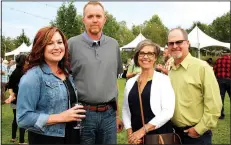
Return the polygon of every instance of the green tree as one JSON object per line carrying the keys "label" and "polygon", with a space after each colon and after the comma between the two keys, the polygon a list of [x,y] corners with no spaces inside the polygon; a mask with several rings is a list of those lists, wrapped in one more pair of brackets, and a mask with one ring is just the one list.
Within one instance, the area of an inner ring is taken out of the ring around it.
{"label": "green tree", "polygon": [[107,18],[106,22],[104,26],[103,31],[104,34],[113,38],[117,39],[118,38],[117,36],[119,28],[120,30],[120,26],[119,24],[116,20],[116,19],[113,15],[109,14],[106,10],[105,14]]}
{"label": "green tree", "polygon": [[227,42],[230,43],[230,12],[228,12],[226,13],[220,17],[218,17],[214,20],[210,26],[211,28],[211,34],[213,37],[214,38],[218,40],[223,42]]}
{"label": "green tree", "polygon": [[142,25],[133,25],[132,28],[132,32],[134,36],[138,36],[141,31],[142,34]]}
{"label": "green tree", "polygon": [[163,47],[164,46],[166,45],[167,39],[167,35],[168,29],[162,22],[158,15],[153,15],[151,19],[147,21],[145,21],[143,25],[144,25],[143,34],[147,39],[149,39]]}
{"label": "green tree", "polygon": [[119,21],[119,29],[116,33],[115,39],[116,39],[121,47],[131,42],[135,37],[132,32],[132,31],[127,28],[126,23],[125,21],[121,21],[120,23]]}
{"label": "green tree", "polygon": [[122,51],[121,54],[121,58],[123,63],[126,64],[127,64],[127,61],[128,59],[133,57],[134,55],[134,51]]}
{"label": "green tree", "polygon": [[5,53],[8,52],[9,52],[17,48],[15,45],[15,39],[14,39],[10,37],[8,37],[2,36],[1,39],[1,57],[4,58],[5,57]]}
{"label": "green tree", "polygon": [[26,36],[24,32],[24,29],[22,29],[22,34],[21,32],[20,36],[16,37],[15,41],[14,39],[14,44],[16,48],[18,47],[23,43],[25,43],[28,47],[31,43],[29,37]]}
{"label": "green tree", "polygon": [[189,33],[194,29],[197,24],[197,26],[201,31],[202,31],[208,35],[210,35],[210,27],[206,24],[202,23],[198,21],[194,21],[196,22],[193,22],[192,26],[188,29],[186,29],[186,32]]}
{"label": "green tree", "polygon": [[126,23],[125,21],[118,22],[115,17],[107,12],[105,12],[107,19],[107,20],[104,26],[103,31],[104,34],[113,38],[117,40],[120,46],[126,45],[128,43],[134,39],[134,35],[133,35],[132,31],[127,28]]}
{"label": "green tree", "polygon": [[67,39],[76,35],[79,35],[82,31],[83,30],[82,17],[81,15],[77,15],[77,11],[72,1],[67,4],[67,7],[65,3],[61,4],[63,5],[58,9],[56,18],[55,20],[50,22],[50,24],[57,27],[62,31],[63,31]]}

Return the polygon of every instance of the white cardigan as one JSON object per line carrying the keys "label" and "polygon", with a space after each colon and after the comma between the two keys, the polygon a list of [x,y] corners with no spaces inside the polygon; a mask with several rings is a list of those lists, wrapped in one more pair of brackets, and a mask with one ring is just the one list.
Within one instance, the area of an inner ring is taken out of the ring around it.
{"label": "white cardigan", "polygon": [[[159,128],[169,121],[172,117],[174,112],[175,104],[175,95],[169,77],[156,71],[154,71],[151,88],[150,99],[150,103],[152,112],[154,113],[155,117],[149,121],[149,123],[156,126],[155,129]],[[122,117],[125,128],[126,129],[131,128],[131,115],[129,106],[128,101],[128,96],[131,89],[139,76],[139,75],[134,76],[136,77],[131,78],[127,81],[124,93],[124,100],[122,110]]]}

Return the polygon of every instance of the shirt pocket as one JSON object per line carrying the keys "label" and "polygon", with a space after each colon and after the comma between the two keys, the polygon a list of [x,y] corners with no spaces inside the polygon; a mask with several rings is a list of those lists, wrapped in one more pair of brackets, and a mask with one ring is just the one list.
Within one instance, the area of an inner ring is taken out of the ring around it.
{"label": "shirt pocket", "polygon": [[59,87],[59,82],[57,81],[53,82],[47,81],[45,81],[46,91],[46,95],[51,98],[57,98],[57,100],[60,92]]}
{"label": "shirt pocket", "polygon": [[186,104],[191,104],[193,101],[196,95],[197,97],[198,93],[199,91],[200,93],[200,89],[198,83],[192,78],[189,78],[185,79],[184,85],[182,87],[181,94],[182,92],[181,97],[182,95],[181,100]]}

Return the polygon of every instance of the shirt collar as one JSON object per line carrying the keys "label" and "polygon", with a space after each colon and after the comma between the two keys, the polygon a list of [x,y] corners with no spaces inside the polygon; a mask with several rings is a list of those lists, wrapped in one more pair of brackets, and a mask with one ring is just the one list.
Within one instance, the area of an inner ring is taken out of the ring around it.
{"label": "shirt collar", "polygon": [[100,39],[101,40],[96,41],[98,40],[92,40],[88,35],[86,32],[86,31],[82,34],[84,38],[84,41],[85,39],[87,43],[91,46],[100,46],[101,45],[103,40],[104,40],[104,36],[102,32]]}
{"label": "shirt collar", "polygon": [[180,64],[176,66],[174,62],[172,68],[173,69],[175,70],[178,69],[180,65],[185,69],[187,69],[187,68],[190,63],[190,58],[192,57],[190,53],[188,53],[188,54]]}

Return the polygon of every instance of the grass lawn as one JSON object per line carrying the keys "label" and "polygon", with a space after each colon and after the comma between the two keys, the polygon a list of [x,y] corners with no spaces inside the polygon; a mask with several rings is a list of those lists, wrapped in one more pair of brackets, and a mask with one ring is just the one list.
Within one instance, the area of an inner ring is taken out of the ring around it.
{"label": "grass lawn", "polygon": [[[230,102],[228,97],[226,94],[225,103],[225,110],[226,118],[223,120],[219,120],[218,123],[217,127],[214,129],[213,130],[213,144],[230,144]],[[8,141],[11,139],[11,125],[13,117],[13,113],[11,107],[10,109],[10,105],[2,105],[1,112],[2,110],[1,127],[1,132],[2,136],[1,140],[1,144],[12,144],[12,143]],[[123,95],[125,84],[125,79],[119,79],[119,92],[120,92],[119,96],[120,112],[123,101]],[[117,143],[120,144],[126,144],[127,142],[127,137],[125,129],[122,133],[117,134]],[[25,138],[27,142],[27,132]],[[18,132],[17,134],[17,140],[18,138]]]}

